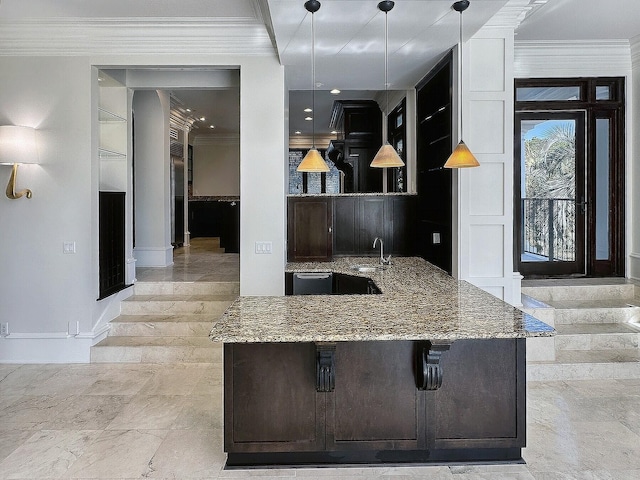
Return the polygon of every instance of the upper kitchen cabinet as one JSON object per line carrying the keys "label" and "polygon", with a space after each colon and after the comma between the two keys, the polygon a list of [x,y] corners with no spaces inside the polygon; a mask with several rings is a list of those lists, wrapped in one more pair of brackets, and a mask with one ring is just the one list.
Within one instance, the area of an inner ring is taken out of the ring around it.
{"label": "upper kitchen cabinet", "polygon": [[329,197],[305,197],[301,198],[289,197],[288,202],[288,261],[328,261],[332,259],[333,227],[333,199]]}
{"label": "upper kitchen cabinet", "polygon": [[382,178],[383,180],[382,169],[370,168],[369,166],[373,158],[382,144],[382,114],[377,103],[372,100],[334,101],[330,125],[329,127],[342,133],[343,139],[332,143],[337,152],[333,159],[338,169],[344,173],[344,193],[369,192],[383,192]]}

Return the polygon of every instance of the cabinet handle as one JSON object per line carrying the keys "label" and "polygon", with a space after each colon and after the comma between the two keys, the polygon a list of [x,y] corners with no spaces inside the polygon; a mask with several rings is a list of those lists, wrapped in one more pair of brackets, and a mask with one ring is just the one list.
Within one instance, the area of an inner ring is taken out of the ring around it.
{"label": "cabinet handle", "polygon": [[440,364],[440,358],[442,354],[450,349],[451,343],[440,343],[434,344],[429,341],[418,343],[416,363],[417,387],[420,390],[424,390],[433,391],[438,389],[442,386],[443,378],[443,370]]}
{"label": "cabinet handle", "polygon": [[329,227],[328,229],[328,233],[332,233],[332,227]]}

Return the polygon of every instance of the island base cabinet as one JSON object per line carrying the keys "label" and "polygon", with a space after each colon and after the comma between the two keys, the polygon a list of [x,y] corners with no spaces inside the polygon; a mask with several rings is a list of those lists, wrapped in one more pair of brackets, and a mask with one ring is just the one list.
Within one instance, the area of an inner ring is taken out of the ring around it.
{"label": "island base cabinet", "polygon": [[[339,342],[333,344],[295,343],[224,344],[224,387],[225,395],[224,432],[228,466],[316,464],[434,462],[521,462],[521,449],[525,444],[525,339],[456,340],[441,354],[439,367],[443,377],[442,386],[432,391],[419,389],[417,358],[426,342],[410,341]],[[319,361],[331,372],[333,382],[319,381]]]}

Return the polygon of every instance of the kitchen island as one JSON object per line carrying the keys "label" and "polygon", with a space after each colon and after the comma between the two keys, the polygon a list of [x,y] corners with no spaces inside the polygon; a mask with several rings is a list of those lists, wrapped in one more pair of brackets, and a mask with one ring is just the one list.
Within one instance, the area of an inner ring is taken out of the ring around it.
{"label": "kitchen island", "polygon": [[287,264],[287,272],[330,272],[337,275],[371,278],[382,294],[358,295],[315,295],[268,297],[239,297],[212,327],[211,340],[224,343],[224,432],[227,466],[360,463],[521,461],[521,449],[525,444],[525,338],[554,335],[552,328],[465,281],[456,281],[443,271],[419,258],[397,258],[387,268],[376,268],[376,259],[347,257],[330,262]]}

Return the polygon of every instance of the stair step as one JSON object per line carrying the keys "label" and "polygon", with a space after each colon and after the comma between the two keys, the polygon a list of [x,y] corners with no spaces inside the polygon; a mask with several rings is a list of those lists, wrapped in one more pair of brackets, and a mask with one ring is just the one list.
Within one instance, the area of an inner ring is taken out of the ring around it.
{"label": "stair step", "polygon": [[202,314],[221,315],[228,306],[235,300],[236,296],[232,295],[135,295],[123,301],[121,305],[121,314],[128,315],[163,314]]}
{"label": "stair step", "polygon": [[571,351],[582,350],[580,351],[588,350],[637,349],[640,342],[640,331],[629,324],[621,323],[617,323],[609,324],[606,323],[602,324],[580,324],[560,325],[556,326],[557,334],[555,338],[555,345],[558,352],[564,350]]}
{"label": "stair step", "polygon": [[640,350],[623,349],[625,350],[596,350],[574,351],[557,351],[555,362],[528,362],[527,367],[527,381],[536,381],[576,380],[593,379],[635,379],[640,378]]}
{"label": "stair step", "polygon": [[110,336],[91,348],[91,362],[96,363],[222,363],[222,344],[211,342],[208,337],[130,337]]}
{"label": "stair step", "polygon": [[199,314],[183,315],[121,315],[110,322],[111,328],[109,334],[112,336],[207,336],[210,331],[213,324],[219,317],[219,315]]}
{"label": "stair step", "polygon": [[572,279],[564,281],[556,280],[531,280],[523,281],[521,291],[525,294],[543,302],[562,301],[580,299],[602,300],[615,299],[633,299],[635,291],[635,287],[633,283],[628,283],[626,279],[617,278],[607,279],[596,278],[598,279]]}
{"label": "stair step", "polygon": [[521,299],[522,305],[521,310],[526,313],[551,326],[555,326],[555,309],[549,305],[525,294],[521,294]]}
{"label": "stair step", "polygon": [[239,296],[240,286],[239,282],[137,282],[134,287],[134,294],[139,295],[231,295]]}
{"label": "stair step", "polygon": [[626,323],[640,318],[640,307],[635,305],[636,299],[622,299],[596,300],[593,299],[589,300],[555,301],[548,302],[555,309],[555,325],[583,323]]}

